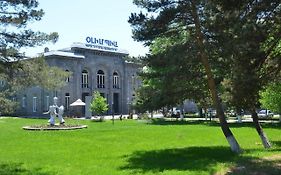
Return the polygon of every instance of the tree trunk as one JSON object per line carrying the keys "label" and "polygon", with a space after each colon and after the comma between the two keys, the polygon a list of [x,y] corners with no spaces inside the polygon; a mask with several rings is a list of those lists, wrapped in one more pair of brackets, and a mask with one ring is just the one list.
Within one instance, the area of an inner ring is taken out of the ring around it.
{"label": "tree trunk", "polygon": [[261,126],[259,122],[257,113],[256,112],[254,108],[253,110],[252,108],[251,113],[253,120],[253,122],[255,126],[256,130],[258,133],[261,139],[262,143],[264,147],[264,148],[268,149],[266,148],[271,148],[271,145],[268,139]]}
{"label": "tree trunk", "polygon": [[237,153],[241,153],[242,151],[237,141],[228,126],[226,119],[220,100],[218,96],[218,92],[217,92],[215,83],[211,69],[208,59],[209,59],[207,54],[205,48],[203,40],[203,34],[201,30],[201,27],[199,18],[196,6],[192,0],[191,2],[191,11],[194,21],[196,33],[197,40],[197,44],[199,48],[199,52],[198,55],[204,67],[207,76],[209,89],[211,93],[213,103],[217,111],[217,115],[218,115],[221,127],[222,130],[230,146],[232,151]]}

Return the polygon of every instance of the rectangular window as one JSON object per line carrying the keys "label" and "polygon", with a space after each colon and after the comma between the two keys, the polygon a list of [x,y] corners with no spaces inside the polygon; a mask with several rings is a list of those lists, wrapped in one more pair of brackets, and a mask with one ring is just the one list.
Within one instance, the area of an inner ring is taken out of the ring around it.
{"label": "rectangular window", "polygon": [[33,112],[37,112],[37,97],[33,97]]}
{"label": "rectangular window", "polygon": [[49,109],[50,104],[49,97],[50,96],[46,96],[45,110],[48,111]]}
{"label": "rectangular window", "polygon": [[68,110],[69,110],[70,101],[70,97],[69,93],[66,93],[65,96],[65,109]]}
{"label": "rectangular window", "polygon": [[[68,83],[69,81],[70,83],[70,77],[67,77],[65,81]],[[67,74],[68,72],[69,74],[69,70],[65,70]]]}
{"label": "rectangular window", "polygon": [[22,108],[26,108],[26,96],[23,96],[22,99]]}
{"label": "rectangular window", "polygon": [[88,78],[88,73],[82,73],[82,88],[88,88],[89,87],[88,80],[89,76]]}

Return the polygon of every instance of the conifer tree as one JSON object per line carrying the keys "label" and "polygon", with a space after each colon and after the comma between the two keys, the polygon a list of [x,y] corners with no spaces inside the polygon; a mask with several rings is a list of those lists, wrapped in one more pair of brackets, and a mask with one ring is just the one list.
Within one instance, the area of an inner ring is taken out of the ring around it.
{"label": "conifer tree", "polygon": [[[219,118],[222,130],[226,138],[230,145],[232,151],[239,153],[241,149],[239,145],[228,126],[218,93],[218,91],[214,76],[214,70],[211,65],[211,60],[215,58],[211,53],[213,53],[210,48],[213,42],[210,38],[210,32],[209,34],[205,23],[209,17],[206,9],[210,7],[210,3],[206,1],[184,0],[175,1],[169,0],[160,1],[148,0],[134,0],[134,3],[140,7],[146,9],[147,14],[140,13],[138,14],[131,14],[129,21],[133,28],[133,35],[136,40],[140,41],[144,41],[146,45],[151,45],[157,38],[168,37],[174,37],[183,32],[187,32],[188,40],[193,41],[195,46],[196,56],[195,56],[202,66],[203,66],[211,96]],[[190,47],[185,47],[185,50],[190,51]]]}
{"label": "conifer tree", "polygon": [[[44,88],[53,89],[63,86],[63,81],[68,74],[57,68],[50,68],[42,58],[34,58],[26,60],[25,54],[21,52],[21,48],[28,47],[40,46],[48,42],[56,42],[58,38],[58,34],[56,32],[48,34],[38,31],[34,31],[28,27],[28,24],[34,22],[41,20],[44,14],[43,10],[38,8],[39,4],[37,0],[0,0],[0,27],[1,25],[0,34],[0,81],[4,83],[0,87],[0,99],[1,105],[0,112],[4,113],[11,112],[15,109],[16,103],[11,100],[17,90],[22,90],[26,87],[31,86],[38,85]],[[56,74],[56,78],[52,77]]]}
{"label": "conifer tree", "polygon": [[[221,101],[219,97],[218,88],[221,78],[230,80],[231,90],[231,94],[237,107],[251,110],[255,125],[265,147],[271,147],[257,119],[255,109],[257,106],[259,90],[271,80],[276,79],[280,71],[280,21],[281,9],[279,0],[268,1],[264,0],[258,1],[249,0],[197,1],[192,0],[186,1],[181,0],[177,1],[165,0],[166,1],[136,0],[133,2],[147,11],[146,13],[132,14],[129,20],[133,27],[133,33],[136,40],[140,41],[144,41],[146,45],[153,45],[160,38],[175,38],[179,33],[186,32],[188,40],[194,43],[195,47],[186,46],[188,58],[196,57],[204,67],[210,92],[219,117],[222,129],[233,151],[240,152],[240,148],[236,140],[227,125],[221,105]],[[196,55],[188,54],[196,51]],[[216,80],[217,75],[220,80]],[[187,44],[184,41],[182,45]],[[168,64],[164,66],[173,66]],[[177,52],[172,53],[177,54]]]}

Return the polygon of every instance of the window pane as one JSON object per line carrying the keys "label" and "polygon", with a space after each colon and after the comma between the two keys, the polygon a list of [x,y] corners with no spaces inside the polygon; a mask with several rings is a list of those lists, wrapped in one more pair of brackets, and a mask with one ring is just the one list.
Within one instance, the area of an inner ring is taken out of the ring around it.
{"label": "window pane", "polygon": [[37,112],[37,97],[33,97],[33,112]]}

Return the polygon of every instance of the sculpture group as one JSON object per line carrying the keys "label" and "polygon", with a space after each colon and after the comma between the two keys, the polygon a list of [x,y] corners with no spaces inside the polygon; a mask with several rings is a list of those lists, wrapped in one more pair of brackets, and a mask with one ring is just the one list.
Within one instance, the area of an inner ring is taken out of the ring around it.
{"label": "sculpture group", "polygon": [[51,126],[54,126],[55,124],[55,117],[58,116],[59,121],[61,125],[65,123],[64,118],[63,120],[64,106],[62,105],[59,107],[57,104],[58,99],[59,98],[55,97],[52,99],[54,100],[54,104],[49,106],[49,111],[48,111],[42,114],[50,114],[50,117],[49,122]]}

